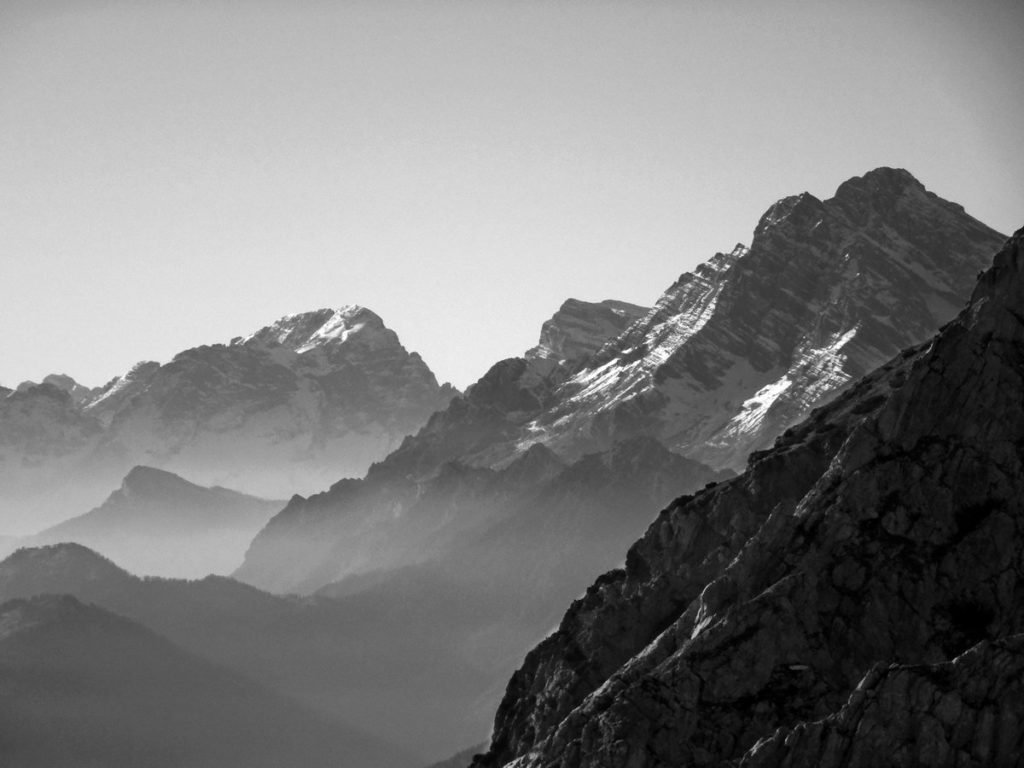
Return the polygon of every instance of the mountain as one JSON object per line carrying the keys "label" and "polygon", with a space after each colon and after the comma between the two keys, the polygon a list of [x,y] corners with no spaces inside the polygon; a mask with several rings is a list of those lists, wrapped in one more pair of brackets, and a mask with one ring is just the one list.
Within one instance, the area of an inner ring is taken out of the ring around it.
{"label": "mountain", "polygon": [[[543,328],[539,345],[522,357],[501,361],[384,460],[372,467],[363,481],[338,483],[325,493],[292,500],[255,540],[237,577],[273,591],[308,590],[340,577],[370,568],[368,553],[378,562],[377,540],[398,523],[408,532],[424,527],[435,537],[436,527],[422,524],[418,504],[447,463],[500,471],[540,442],[568,464],[632,438],[654,439],[673,452],[719,469],[741,468],[750,450],[764,445],[823,402],[903,348],[924,340],[952,317],[1003,238],[952,204],[929,192],[906,171],[882,168],[841,184],[834,197],[823,202],[806,193],[776,202],[759,221],[750,249],[739,245],[680,278],[645,316],[609,301],[595,306],[569,301]],[[478,523],[453,512],[444,520],[448,529]],[[403,564],[385,557],[376,568]],[[602,343],[594,329],[608,334]]]}
{"label": "mountain", "polygon": [[284,502],[259,499],[219,487],[204,488],[166,471],[138,465],[130,471],[118,489],[99,507],[20,541],[21,546],[36,546],[64,542],[75,542],[97,550],[137,574],[185,578],[198,578],[213,573],[227,573],[238,567],[252,538]]}
{"label": "mountain", "polygon": [[779,438],[772,449],[754,454],[743,476],[673,502],[627,554],[624,568],[602,575],[567,611],[557,630],[535,648],[511,680],[497,714],[490,750],[473,765],[642,767],[677,765],[867,766],[880,760],[899,765],[1017,765],[1024,755],[1020,717],[1024,575],[1024,315],[1023,229],[1006,244],[978,282],[968,306],[930,342],[908,349]]}
{"label": "mountain", "polygon": [[482,734],[478,711],[468,726],[466,713],[479,693],[498,686],[501,681],[490,669],[466,664],[458,648],[447,645],[447,637],[420,630],[434,625],[433,606],[387,604],[359,595],[337,599],[278,597],[225,578],[212,576],[194,581],[135,577],[102,556],[75,543],[20,549],[0,563],[0,601],[64,592],[130,619],[163,635],[179,647],[214,664],[240,674],[292,700],[325,720],[355,727],[383,743],[393,744],[409,758],[392,763],[395,768],[415,768],[449,755]]}
{"label": "mountain", "polygon": [[207,484],[226,484],[268,497],[318,489],[342,476],[359,476],[456,394],[450,386],[440,386],[418,354],[408,352],[378,315],[363,307],[349,306],[288,316],[248,336],[237,338],[227,345],[204,346],[182,352],[166,365],[144,365],[107,385],[99,395],[85,405],[84,411],[107,425],[106,443],[110,449],[143,458]]}
{"label": "mountain", "polygon": [[286,699],[217,666],[190,655],[136,623],[67,596],[51,596],[0,604],[0,749],[5,765],[51,768],[123,765],[215,767],[300,765],[335,766],[341,758],[351,765],[388,767],[405,758],[352,729],[325,721]]}
{"label": "mountain", "polygon": [[517,449],[541,439],[561,455],[573,456],[636,433],[656,437],[672,450],[718,468],[742,469],[750,452],[770,445],[774,437],[831,397],[848,382],[866,374],[905,347],[923,341],[957,313],[981,270],[1005,238],[966,214],[962,208],[929,192],[910,174],[902,169],[880,168],[841,184],[833,197],[822,201],[807,193],[779,200],[761,217],[749,248],[739,245],[730,254],[720,254],[675,282],[645,318],[605,347],[558,389],[554,404],[525,425]]}
{"label": "mountain", "polygon": [[417,353],[407,351],[378,315],[358,305],[286,316],[246,337],[183,351],[166,364],[145,361],[97,390],[86,390],[68,377],[52,376],[43,384],[8,394],[0,402],[0,477],[10,525],[35,530],[97,505],[133,465],[145,464],[186,476],[203,485],[225,485],[271,499],[319,490],[343,476],[358,476],[421,425],[457,393],[450,385],[441,385]]}

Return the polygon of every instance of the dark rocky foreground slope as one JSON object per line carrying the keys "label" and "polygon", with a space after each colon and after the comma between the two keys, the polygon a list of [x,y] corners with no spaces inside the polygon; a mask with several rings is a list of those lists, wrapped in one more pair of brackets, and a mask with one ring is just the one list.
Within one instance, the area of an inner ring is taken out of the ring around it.
{"label": "dark rocky foreground slope", "polygon": [[50,595],[29,600],[11,600],[0,605],[0,760],[5,765],[20,768],[108,768],[112,766],[145,766],[149,768],[269,768],[287,765],[391,768],[409,759],[351,728],[330,722],[287,699],[222,668],[188,654],[142,626],[97,607],[84,605],[71,597]]}
{"label": "dark rocky foreground slope", "polygon": [[968,307],[929,344],[905,352],[779,439],[773,449],[754,456],[744,476],[673,503],[629,551],[624,569],[603,575],[568,611],[556,632],[534,649],[511,680],[498,712],[491,747],[474,765],[649,767],[691,765],[865,765],[871,758],[892,765],[1019,765],[1023,759],[1019,676],[1024,608],[1024,230],[1010,240],[978,283]]}

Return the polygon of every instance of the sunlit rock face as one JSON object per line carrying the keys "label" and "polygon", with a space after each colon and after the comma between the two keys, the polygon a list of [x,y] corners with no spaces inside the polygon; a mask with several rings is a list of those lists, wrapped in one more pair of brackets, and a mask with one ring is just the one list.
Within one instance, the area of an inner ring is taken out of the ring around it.
{"label": "sunlit rock face", "polygon": [[926,339],[954,316],[1004,237],[972,218],[959,206],[931,194],[905,170],[881,168],[843,183],[832,198],[822,201],[807,193],[779,200],[761,218],[749,248],[739,245],[729,254],[719,254],[673,284],[644,319],[607,345],[558,389],[554,404],[524,428],[523,446],[540,439],[562,455],[573,455],[637,433],[656,437],[670,449],[718,468],[743,469],[748,453],[767,446],[780,433],[849,384],[906,347]]}
{"label": "sunlit rock face", "polygon": [[981,276],[967,307],[929,343],[907,349],[780,438],[771,450],[755,454],[745,475],[671,504],[628,553],[624,568],[601,576],[567,612],[557,630],[534,649],[511,680],[497,715],[491,748],[474,765],[643,767],[689,765],[856,766],[876,764],[880,754],[898,765],[1015,765],[1024,750],[1019,722],[1024,544],[1024,333],[1024,229],[997,254],[993,266]]}
{"label": "sunlit rock face", "polygon": [[1,492],[13,512],[23,510],[22,528],[37,529],[98,505],[135,463],[168,469],[202,485],[223,485],[262,496],[280,498],[325,488],[342,476],[358,476],[425,423],[431,413],[446,406],[457,391],[439,383],[418,354],[407,351],[378,315],[363,307],[349,306],[288,316],[244,338],[183,351],[166,364],[145,361],[97,390],[88,390],[65,376],[49,376],[41,385],[26,384],[0,399],[0,472],[5,482]]}

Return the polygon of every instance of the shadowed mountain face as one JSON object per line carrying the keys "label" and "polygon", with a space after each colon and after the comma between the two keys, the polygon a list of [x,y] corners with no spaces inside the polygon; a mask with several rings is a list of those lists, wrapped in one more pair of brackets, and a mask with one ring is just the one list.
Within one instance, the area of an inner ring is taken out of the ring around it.
{"label": "shadowed mountain face", "polygon": [[91,548],[116,561],[135,574],[186,578],[198,578],[213,573],[227,574],[239,565],[252,538],[285,502],[259,499],[222,488],[203,488],[163,470],[139,466],[130,471],[120,487],[99,507],[18,542],[23,547],[74,541]]}
{"label": "shadowed mountain face", "polygon": [[14,600],[0,604],[0,749],[6,765],[33,768],[129,766],[216,768],[295,765],[312,766],[349,765],[388,768],[409,759],[348,727],[330,723],[289,700],[180,649],[136,623],[65,596],[47,596],[29,600]]}
{"label": "shadowed mountain face", "polygon": [[[788,426],[905,347],[925,340],[954,315],[1003,238],[955,206],[927,192],[906,170],[880,169],[842,184],[834,197],[823,202],[806,194],[778,201],[761,219],[750,248],[738,247],[680,278],[643,318],[613,302],[587,306],[570,301],[545,325],[539,345],[521,358],[502,361],[359,481],[338,483],[325,493],[292,500],[256,538],[237,577],[273,591],[310,590],[348,574],[408,564],[399,557],[382,556],[378,543],[395,527],[440,536],[436,522],[421,512],[423,498],[438,499],[438,476],[448,462],[499,472],[540,442],[567,464],[633,437],[653,438],[675,452],[714,466],[741,468],[750,450],[767,445]],[[442,523],[449,531],[477,523],[481,515],[451,511]],[[598,344],[595,329],[613,334]]]}
{"label": "shadowed mountain face", "polygon": [[98,390],[88,390],[65,376],[50,376],[40,386],[26,385],[0,399],[0,480],[8,517],[1,524],[36,529],[94,506],[134,464],[152,465],[187,476],[204,485],[223,485],[274,498],[323,488],[340,477],[358,475],[425,423],[430,414],[446,405],[456,390],[439,384],[417,353],[409,353],[378,316],[365,308],[353,306],[288,316],[246,338],[183,351],[166,365],[145,361]]}
{"label": "shadowed mountain face", "polygon": [[968,307],[929,344],[905,352],[781,438],[772,450],[754,456],[745,475],[672,504],[628,552],[625,568],[602,576],[566,613],[557,631],[533,650],[511,680],[497,715],[491,749],[476,765],[557,766],[789,765],[868,766],[881,755],[900,765],[1016,765],[1024,753],[1019,717],[1024,549],[1024,317],[1024,229],[1006,245],[977,285]]}

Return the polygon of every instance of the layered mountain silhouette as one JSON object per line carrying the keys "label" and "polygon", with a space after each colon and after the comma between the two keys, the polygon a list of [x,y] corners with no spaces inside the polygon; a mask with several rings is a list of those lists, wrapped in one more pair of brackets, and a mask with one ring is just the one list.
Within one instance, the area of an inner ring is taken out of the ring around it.
{"label": "layered mountain silhouette", "polygon": [[[500,472],[540,443],[567,464],[631,438],[655,439],[667,449],[716,468],[740,468],[751,450],[762,446],[848,385],[909,345],[923,341],[954,316],[1003,238],[952,204],[929,192],[906,171],[882,168],[841,184],[834,197],[823,202],[806,193],[776,202],[758,223],[750,249],[740,246],[681,277],[646,315],[611,304],[569,303],[545,325],[540,344],[523,357],[501,361],[358,482],[344,482],[308,499],[296,498],[257,536],[238,577],[273,591],[310,590],[352,573],[406,564],[405,555],[390,550],[394,529],[438,539],[467,526],[479,526],[485,515],[436,501],[447,463]],[[448,511],[431,517],[419,511],[424,498]],[[574,333],[587,343],[565,344]]]}
{"label": "layered mountain silhouette", "polygon": [[[439,634],[436,626],[452,617],[433,614],[432,605],[395,605],[359,595],[335,599],[278,597],[226,578],[213,576],[193,581],[136,577],[89,549],[73,543],[21,549],[0,562],[0,601],[66,593],[85,603],[92,603],[154,630],[184,650],[282,694],[323,719],[370,734],[378,743],[394,745],[394,753],[407,756],[392,766],[417,768],[451,753],[480,734],[482,716],[471,706],[483,692],[498,688],[502,680],[484,664],[468,665],[451,639],[466,642],[460,631],[467,619]],[[472,610],[500,610],[499,606],[474,603]],[[493,712],[494,696],[486,701]]]}
{"label": "layered mountain silhouette", "polygon": [[140,625],[95,606],[84,605],[70,596],[48,596],[0,604],[0,749],[4,764],[24,768],[78,768],[138,765],[175,767],[216,768],[295,765],[322,766],[349,765],[388,768],[409,759],[353,729],[317,716],[288,699],[184,651]]}
{"label": "layered mountain silhouette", "polygon": [[[207,486],[242,478],[333,483],[325,492],[293,497],[255,537],[233,579],[139,579],[83,546],[66,544],[19,550],[0,564],[0,600],[65,592],[141,623],[198,658],[241,675],[323,717],[389,742],[424,766],[484,738],[496,707],[492,742],[478,765],[646,766],[751,761],[853,765],[859,724],[869,723],[883,744],[920,727],[931,733],[913,755],[943,748],[930,721],[950,717],[942,697],[959,697],[968,726],[959,737],[943,724],[947,761],[1004,748],[986,722],[1010,722],[1017,648],[1012,569],[1022,568],[1006,510],[1018,488],[1019,346],[1012,323],[1018,255],[1001,255],[964,312],[932,343],[931,336],[954,317],[1003,238],[899,170],[880,169],[844,183],[828,201],[803,194],[777,202],[762,218],[751,241],[679,278],[653,307],[568,300],[541,330],[539,344],[521,357],[498,362],[462,396],[438,385],[428,370],[359,307],[290,317],[251,336],[183,353],[166,365],[144,364],[92,394],[59,377],[2,396],[0,429],[12,477],[86,467],[143,453],[145,488],[179,488],[171,470]],[[407,438],[357,480],[337,464],[350,439],[379,437],[413,403],[430,400]],[[80,519],[121,530],[140,497],[130,489]],[[213,506],[184,524],[196,534],[215,513]],[[858,685],[885,700],[857,696]]]}
{"label": "layered mountain silhouette", "polygon": [[285,502],[257,498],[219,487],[204,488],[163,470],[140,466],[131,469],[120,486],[99,507],[31,536],[8,543],[7,552],[15,546],[35,546],[65,542],[75,542],[91,548],[114,560],[135,574],[185,578],[198,578],[211,574],[227,574],[239,566],[253,537]]}
{"label": "layered mountain silhouette", "polygon": [[8,518],[0,523],[35,530],[96,506],[133,465],[144,464],[175,472],[203,485],[222,485],[273,499],[321,489],[343,476],[358,476],[417,429],[456,393],[449,385],[441,386],[417,353],[407,351],[378,315],[363,307],[349,306],[288,316],[244,338],[183,351],[166,364],[144,361],[98,390],[88,390],[65,376],[51,376],[39,385],[26,384],[0,399],[0,480]]}
{"label": "layered mountain silhouette", "polygon": [[473,765],[641,767],[679,765],[812,766],[919,765],[1018,765],[1024,757],[1024,729],[1020,728],[1024,625],[1020,599],[1024,569],[1024,313],[1023,229],[999,252],[963,311],[930,342],[907,350],[780,438],[771,450],[753,455],[745,475],[671,504],[627,554],[625,568],[602,575],[569,609],[555,632],[534,649],[511,680],[496,719],[490,750]]}

